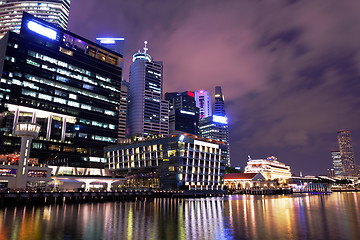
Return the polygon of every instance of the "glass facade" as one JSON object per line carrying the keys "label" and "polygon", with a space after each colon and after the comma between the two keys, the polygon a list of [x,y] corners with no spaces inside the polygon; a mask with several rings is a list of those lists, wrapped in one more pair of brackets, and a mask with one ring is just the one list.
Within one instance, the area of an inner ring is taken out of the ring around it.
{"label": "glass facade", "polygon": [[170,106],[169,121],[169,128],[170,134],[174,134],[182,132],[193,134],[197,134],[198,127],[199,121],[199,108],[197,108],[193,92],[187,91],[186,92],[180,93],[174,92],[165,94],[165,99],[169,101]]}
{"label": "glass facade", "polygon": [[[53,164],[77,164],[94,158],[103,160],[103,147],[116,142],[119,134],[119,119],[122,70],[119,66],[122,56],[81,37],[45,22],[28,14],[24,14],[21,34],[10,32],[0,41],[0,52],[4,60],[1,64],[2,76],[0,84],[0,106],[2,114],[0,120],[2,139],[1,152],[16,152],[18,139],[12,135],[13,128],[17,122],[34,122],[40,124],[42,128],[38,139],[33,141],[33,149],[32,154],[42,162],[47,161]],[[46,33],[47,29],[55,31],[56,35],[55,39],[50,38]],[[28,27],[30,22],[34,22],[40,26],[34,30]]]}

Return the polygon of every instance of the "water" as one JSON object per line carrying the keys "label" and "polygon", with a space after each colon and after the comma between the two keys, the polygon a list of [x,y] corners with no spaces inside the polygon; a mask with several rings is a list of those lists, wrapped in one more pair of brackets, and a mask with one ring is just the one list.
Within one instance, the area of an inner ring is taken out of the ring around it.
{"label": "water", "polygon": [[271,196],[258,196],[244,195],[196,199],[157,199],[133,202],[116,202],[55,205],[38,207],[9,207],[0,209],[0,239],[52,239],[134,239],[221,239],[360,239],[360,193],[333,193],[329,195],[316,195],[302,194]]}

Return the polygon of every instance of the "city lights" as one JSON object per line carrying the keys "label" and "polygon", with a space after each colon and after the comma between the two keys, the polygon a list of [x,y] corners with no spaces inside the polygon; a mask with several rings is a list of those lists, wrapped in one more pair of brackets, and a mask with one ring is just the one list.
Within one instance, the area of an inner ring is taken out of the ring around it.
{"label": "city lights", "polygon": [[213,122],[224,124],[228,124],[228,120],[227,117],[221,116],[213,115]]}
{"label": "city lights", "polygon": [[51,39],[56,40],[57,36],[57,32],[54,30],[50,28],[40,24],[34,21],[29,21],[27,25],[30,30],[39,34],[47,37]]}

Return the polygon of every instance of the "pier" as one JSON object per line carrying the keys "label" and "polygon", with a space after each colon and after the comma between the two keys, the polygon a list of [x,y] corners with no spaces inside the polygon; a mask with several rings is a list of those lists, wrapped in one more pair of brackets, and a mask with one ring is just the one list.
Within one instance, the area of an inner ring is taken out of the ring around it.
{"label": "pier", "polygon": [[129,201],[140,200],[146,198],[176,198],[199,197],[220,196],[224,196],[225,192],[217,190],[200,191],[167,190],[146,190],[132,189],[130,190],[102,191],[76,191],[72,192],[68,191],[18,191],[14,192],[8,191],[4,192],[0,192],[0,206],[11,205],[35,205],[71,203],[95,202],[118,201]]}

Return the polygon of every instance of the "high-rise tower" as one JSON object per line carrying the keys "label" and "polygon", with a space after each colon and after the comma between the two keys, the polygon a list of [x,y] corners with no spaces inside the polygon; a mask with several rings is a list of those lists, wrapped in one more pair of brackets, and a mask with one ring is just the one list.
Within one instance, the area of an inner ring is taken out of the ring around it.
{"label": "high-rise tower", "polygon": [[220,86],[216,86],[215,89],[215,101],[214,105],[215,105],[214,115],[221,116],[226,116],[224,102],[224,97],[222,93],[221,87]]}
{"label": "high-rise tower", "polygon": [[4,0],[0,2],[0,38],[5,35],[8,30],[19,33],[20,31],[23,12],[29,13],[39,18],[43,19],[64,29],[68,28],[67,27],[70,8],[70,0],[42,0],[44,1],[36,0]]}
{"label": "high-rise tower", "polygon": [[41,128],[38,139],[34,139],[32,146],[32,156],[38,159],[42,163],[47,162],[53,164],[66,164],[76,166],[86,165],[90,162],[99,162],[104,161],[104,147],[117,141],[119,130],[119,110],[120,105],[122,70],[118,65],[122,60],[122,56],[91,41],[24,12],[22,19],[22,26],[20,34],[9,32],[0,40],[0,71],[1,75],[0,90],[0,153],[12,153],[17,151],[19,139],[14,136],[12,132],[18,122],[30,122],[39,124]]}
{"label": "high-rise tower", "polygon": [[138,52],[133,55],[133,62],[130,67],[130,83],[129,96],[130,100],[129,104],[128,125],[129,130],[128,132],[129,136],[145,136],[162,134],[167,135],[169,132],[169,105],[168,101],[164,100],[162,96],[163,90],[163,65],[161,61],[153,61],[152,57],[147,53],[148,49],[146,46],[147,42],[145,40],[145,47],[143,48],[144,52]]}
{"label": "high-rise tower", "polygon": [[[227,157],[225,160],[227,165],[230,165],[230,148],[229,144],[228,125],[228,120],[225,112],[224,101],[224,97],[220,86],[215,86],[215,110],[213,115],[211,116],[201,118],[199,122],[198,134],[203,137],[204,137],[220,141],[225,142],[227,146],[227,151],[226,155]],[[211,94],[200,92],[205,90],[200,90],[199,100],[201,96],[201,93],[206,96]],[[207,97],[202,98],[205,100]]]}
{"label": "high-rise tower", "polygon": [[342,167],[344,176],[356,176],[356,168],[353,149],[352,146],[351,135],[349,130],[340,130],[337,135],[338,139],[339,147],[341,158]]}
{"label": "high-rise tower", "polygon": [[209,92],[205,90],[197,90],[195,93],[195,97],[196,105],[199,109],[200,118],[205,118],[211,116],[212,114],[211,96]]}
{"label": "high-rise tower", "polygon": [[343,170],[341,158],[341,154],[340,151],[331,151],[331,155],[333,163],[334,175],[334,176],[338,177],[339,176],[343,176]]}
{"label": "high-rise tower", "polygon": [[197,134],[198,127],[199,121],[199,110],[196,106],[195,98],[194,97],[194,93],[189,91],[185,91],[187,92],[179,93],[177,92],[165,93],[165,99],[169,101],[170,106],[169,127],[170,134],[174,134],[182,132],[193,134]]}

